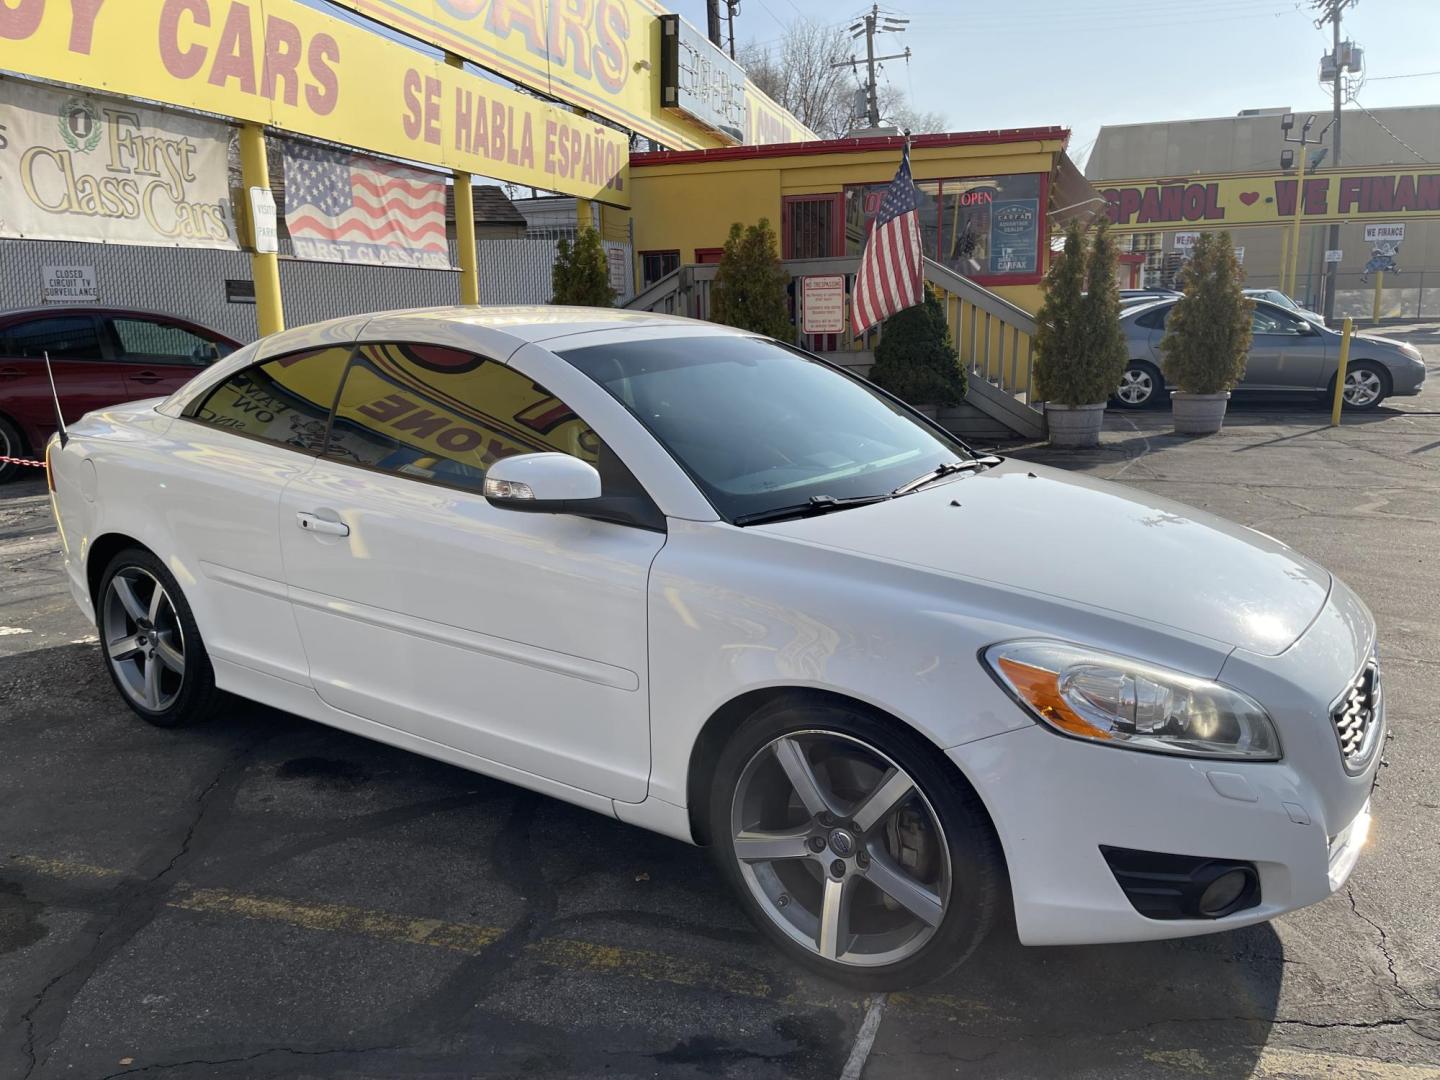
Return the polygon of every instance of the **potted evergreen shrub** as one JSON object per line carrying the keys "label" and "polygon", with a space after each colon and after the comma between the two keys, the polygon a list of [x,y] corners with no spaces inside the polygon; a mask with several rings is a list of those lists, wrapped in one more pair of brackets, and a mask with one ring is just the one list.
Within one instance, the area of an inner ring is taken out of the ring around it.
{"label": "potted evergreen shrub", "polygon": [[954,347],[942,304],[927,285],[923,303],[901,311],[884,320],[880,339],[875,349],[875,362],[870,374],[871,381],[934,418],[939,409],[956,406],[965,400],[966,376]]}
{"label": "potted evergreen shrub", "polygon": [[1036,398],[1044,401],[1050,443],[1063,447],[1098,446],[1106,403],[1119,383],[1127,357],[1119,320],[1119,297],[1115,274],[1116,260],[1107,222],[1102,219],[1087,252],[1084,224],[1073,218],[1066,231],[1063,255],[1053,263],[1047,277],[1046,299],[1036,317],[1034,379]]}
{"label": "potted evergreen shrub", "polygon": [[794,341],[794,330],[789,312],[787,292],[789,277],[779,257],[776,235],[767,219],[763,218],[755,225],[743,228],[740,223],[732,224],[716,273],[710,296],[710,321],[744,329],[784,341]]}
{"label": "potted evergreen shrub", "polygon": [[552,304],[596,307],[612,307],[616,296],[610,285],[608,268],[600,234],[595,228],[587,226],[581,228],[573,245],[565,237],[558,240],[557,256],[552,269]]}
{"label": "potted evergreen shrub", "polygon": [[1253,301],[1243,295],[1241,273],[1228,233],[1204,233],[1197,238],[1184,274],[1184,295],[1170,311],[1161,345],[1167,376],[1180,388],[1171,394],[1175,432],[1190,435],[1212,434],[1221,430],[1231,390],[1244,375],[1251,341]]}

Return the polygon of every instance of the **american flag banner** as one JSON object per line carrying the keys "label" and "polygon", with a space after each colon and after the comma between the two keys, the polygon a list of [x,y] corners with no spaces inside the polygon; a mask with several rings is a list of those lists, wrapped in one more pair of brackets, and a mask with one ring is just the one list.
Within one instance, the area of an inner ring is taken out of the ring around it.
{"label": "american flag banner", "polygon": [[919,219],[917,193],[912,179],[907,146],[897,173],[885,192],[865,247],[853,292],[852,332],[858,335],[886,317],[923,301],[923,247]]}
{"label": "american flag banner", "polygon": [[296,257],[310,260],[445,269],[451,266],[446,230],[446,184],[441,176],[346,151],[287,141],[284,145],[286,223]]}

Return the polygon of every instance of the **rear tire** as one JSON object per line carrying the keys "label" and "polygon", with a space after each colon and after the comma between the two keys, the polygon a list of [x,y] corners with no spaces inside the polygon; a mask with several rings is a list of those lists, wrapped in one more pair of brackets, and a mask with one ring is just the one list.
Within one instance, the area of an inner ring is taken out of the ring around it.
{"label": "rear tire", "polygon": [[[6,415],[0,414],[0,457],[23,457],[26,453],[25,441],[17,426]],[[8,481],[18,475],[22,466],[8,462],[0,462],[0,483]]]}
{"label": "rear tire", "polygon": [[1006,874],[998,838],[978,795],[937,749],[915,731],[857,707],[797,695],[766,706],[736,730],[717,761],[708,808],[713,858],[753,922],[774,945],[796,962],[837,981],[866,990],[892,989],[936,979],[966,961],[991,927],[1005,887]]}
{"label": "rear tire", "polygon": [[143,548],[129,547],[115,556],[104,571],[96,599],[96,622],[106,669],[125,703],[146,722],[165,728],[188,726],[213,717],[228,705],[228,697],[216,687],[213,670],[190,608],[175,579],[159,559]]}
{"label": "rear tire", "polygon": [[1112,399],[1117,407],[1125,409],[1143,409],[1156,407],[1165,400],[1165,384],[1163,375],[1156,366],[1144,360],[1134,359],[1127,362],[1120,385]]}

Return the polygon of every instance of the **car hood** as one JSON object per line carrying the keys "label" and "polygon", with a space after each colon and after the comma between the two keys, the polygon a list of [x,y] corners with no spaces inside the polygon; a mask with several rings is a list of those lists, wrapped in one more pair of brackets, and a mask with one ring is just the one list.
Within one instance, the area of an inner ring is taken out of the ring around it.
{"label": "car hood", "polygon": [[1399,340],[1368,333],[1358,333],[1353,336],[1359,339],[1369,342],[1382,344],[1402,353],[1408,352],[1407,344]]}
{"label": "car hood", "polygon": [[905,565],[1042,594],[1170,628],[1259,654],[1281,653],[1299,637],[1322,609],[1331,588],[1330,573],[1280,542],[1248,528],[1140,490],[1011,460],[978,474],[967,474],[894,500],[805,519],[754,526],[770,534]]}

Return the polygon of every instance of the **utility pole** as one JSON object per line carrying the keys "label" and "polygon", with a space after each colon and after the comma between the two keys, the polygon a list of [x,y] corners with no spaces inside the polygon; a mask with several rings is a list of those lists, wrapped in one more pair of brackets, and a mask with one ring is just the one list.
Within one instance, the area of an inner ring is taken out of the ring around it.
{"label": "utility pole", "polygon": [[[1312,9],[1320,13],[1315,21],[1316,28],[1322,28],[1328,21],[1332,26],[1333,50],[1329,57],[1322,59],[1322,79],[1328,62],[1332,86],[1333,115],[1331,124],[1334,134],[1331,152],[1332,165],[1338,169],[1341,164],[1341,112],[1345,96],[1345,72],[1352,69],[1350,50],[1342,57],[1341,26],[1343,10],[1356,4],[1359,0],[1312,0]],[[1336,275],[1339,264],[1326,262],[1322,312],[1328,325],[1333,318],[1336,295]],[[1336,222],[1330,225],[1328,232],[1327,250],[1339,249],[1340,223]]]}
{"label": "utility pole", "polygon": [[[1294,113],[1286,113],[1281,120],[1284,142],[1300,144],[1298,173],[1296,184],[1292,237],[1289,247],[1289,266],[1282,268],[1281,290],[1293,298],[1298,280],[1297,267],[1305,200],[1305,175],[1307,168],[1307,152],[1309,147],[1323,142],[1331,124],[1327,124],[1312,140],[1310,132],[1317,118],[1313,113],[1305,120],[1298,139],[1291,134],[1295,118]],[[1295,152],[1287,150],[1282,152],[1281,161],[1282,169],[1289,170]],[[1313,165],[1317,167],[1326,152],[1323,148],[1317,152]]]}
{"label": "utility pole", "polygon": [[[882,17],[878,4],[872,4],[871,11],[849,27],[853,39],[857,39],[863,34],[866,39],[866,60],[867,81],[865,85],[866,115],[868,127],[879,127],[881,121],[878,99],[876,64],[885,60],[910,58],[911,52],[908,47],[901,53],[879,56],[875,55],[874,39],[877,34],[888,32],[902,33],[910,20],[886,15]],[[849,60],[833,62],[830,66],[834,68],[850,67],[853,72],[860,61],[852,56]]]}
{"label": "utility pole", "polygon": [[739,0],[726,0],[729,44],[729,54],[731,59],[735,60],[735,45],[734,20],[739,8]]}
{"label": "utility pole", "polygon": [[721,27],[720,4],[721,0],[707,0],[707,35],[712,44],[719,48],[723,48],[723,37]]}

